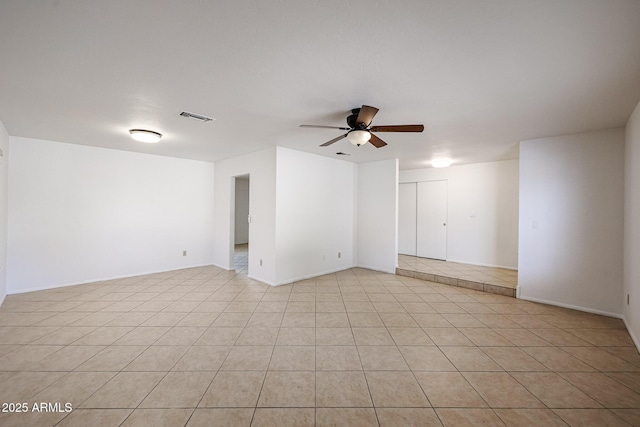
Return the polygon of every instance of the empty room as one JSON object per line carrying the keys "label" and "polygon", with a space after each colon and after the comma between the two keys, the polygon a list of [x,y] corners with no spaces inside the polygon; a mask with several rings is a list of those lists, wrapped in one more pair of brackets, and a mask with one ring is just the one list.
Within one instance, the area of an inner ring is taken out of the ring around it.
{"label": "empty room", "polygon": [[0,14],[0,426],[640,426],[640,2],[636,0],[370,0],[302,1],[2,0]]}

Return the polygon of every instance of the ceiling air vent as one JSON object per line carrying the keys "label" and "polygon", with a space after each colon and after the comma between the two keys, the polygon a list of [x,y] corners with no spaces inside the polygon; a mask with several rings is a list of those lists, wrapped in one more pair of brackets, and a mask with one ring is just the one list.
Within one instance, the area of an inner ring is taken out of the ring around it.
{"label": "ceiling air vent", "polygon": [[208,122],[214,120],[213,118],[212,118],[197,114],[184,111],[180,113],[180,116],[188,118],[190,118],[204,122]]}

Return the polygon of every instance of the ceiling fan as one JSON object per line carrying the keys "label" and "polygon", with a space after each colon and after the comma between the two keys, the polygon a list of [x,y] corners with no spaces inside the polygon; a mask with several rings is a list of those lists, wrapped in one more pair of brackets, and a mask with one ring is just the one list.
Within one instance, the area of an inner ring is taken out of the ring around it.
{"label": "ceiling fan", "polygon": [[424,129],[424,125],[401,125],[379,126],[371,126],[371,122],[379,109],[371,106],[363,105],[361,108],[352,109],[352,114],[347,117],[347,123],[349,127],[341,127],[317,125],[300,125],[300,127],[317,128],[324,128],[346,130],[348,132],[319,146],[328,146],[346,137],[353,145],[360,146],[369,142],[378,149],[388,144],[371,132],[422,132]]}

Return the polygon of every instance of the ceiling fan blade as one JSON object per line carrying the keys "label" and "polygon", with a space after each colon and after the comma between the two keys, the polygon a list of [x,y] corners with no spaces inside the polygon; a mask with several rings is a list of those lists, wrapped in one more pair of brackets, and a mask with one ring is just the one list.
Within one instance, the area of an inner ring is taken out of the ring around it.
{"label": "ceiling fan blade", "polygon": [[373,107],[365,105],[362,105],[355,123],[364,124],[367,128],[371,124],[372,120],[379,110],[378,108]]}
{"label": "ceiling fan blade", "polygon": [[348,134],[344,134],[329,141],[325,143],[320,145],[322,147],[330,145],[346,137],[347,135]]}
{"label": "ceiling fan blade", "polygon": [[424,128],[424,125],[393,125],[389,126],[372,126],[369,131],[378,132],[423,132]]}
{"label": "ceiling fan blade", "polygon": [[371,133],[371,137],[369,141],[371,144],[377,148],[380,148],[387,145],[388,144],[375,135]]}
{"label": "ceiling fan blade", "polygon": [[350,128],[346,127],[327,126],[321,125],[300,125],[300,127],[311,128],[322,128],[335,129],[346,130],[350,130]]}

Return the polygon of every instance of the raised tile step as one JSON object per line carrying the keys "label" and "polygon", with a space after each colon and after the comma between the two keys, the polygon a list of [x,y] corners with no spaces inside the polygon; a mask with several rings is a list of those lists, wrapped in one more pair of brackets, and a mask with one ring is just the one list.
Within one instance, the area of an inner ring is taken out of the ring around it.
{"label": "raised tile step", "polygon": [[516,298],[516,289],[511,287],[503,286],[495,284],[478,282],[462,279],[429,273],[400,268],[396,268],[396,274],[402,276],[414,278],[452,286],[456,286],[475,290],[490,293],[512,297]]}

